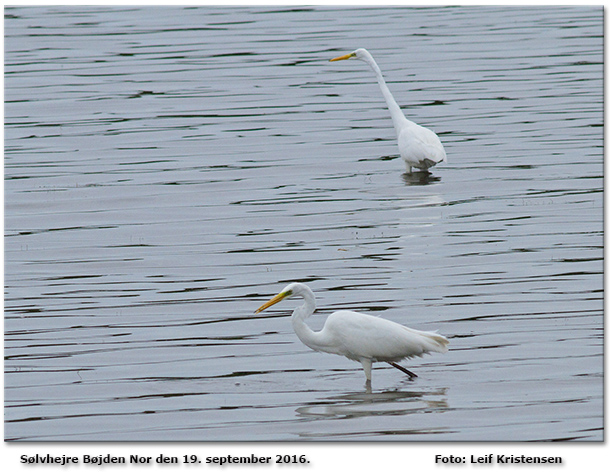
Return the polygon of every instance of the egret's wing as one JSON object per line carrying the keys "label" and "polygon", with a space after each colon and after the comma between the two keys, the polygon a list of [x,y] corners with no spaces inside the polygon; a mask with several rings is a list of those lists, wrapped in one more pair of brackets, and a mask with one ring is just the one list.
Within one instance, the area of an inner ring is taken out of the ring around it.
{"label": "egret's wing", "polygon": [[432,141],[431,142],[423,141],[416,141],[416,148],[418,149],[418,153],[420,161],[429,160],[434,161],[436,164],[442,161],[446,161],[446,154],[442,145],[440,141],[436,142]]}
{"label": "egret's wing", "polygon": [[416,167],[426,169],[442,161],[447,161],[445,150],[437,135],[430,130],[413,123],[411,123],[408,129],[401,130],[398,140],[399,150],[404,160]]}
{"label": "egret's wing", "polygon": [[337,347],[341,349],[336,351],[351,359],[358,360],[365,358],[382,361],[387,360],[400,360],[404,358],[419,356],[431,351],[445,352],[446,338],[435,334],[411,329],[388,320],[360,313],[349,311],[339,311],[329,316],[323,330],[336,341]]}

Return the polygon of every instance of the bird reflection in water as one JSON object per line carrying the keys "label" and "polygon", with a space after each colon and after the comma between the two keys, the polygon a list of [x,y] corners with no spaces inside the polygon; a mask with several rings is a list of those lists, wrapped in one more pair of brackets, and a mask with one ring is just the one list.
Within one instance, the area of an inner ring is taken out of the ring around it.
{"label": "bird reflection in water", "polygon": [[442,388],[430,391],[393,390],[378,392],[372,392],[368,390],[364,392],[349,393],[316,401],[296,409],[297,414],[303,417],[314,418],[347,418],[394,415],[404,415],[434,411],[444,411],[449,409],[446,392],[448,388]]}
{"label": "bird reflection in water", "polygon": [[404,173],[402,174],[402,178],[405,184],[409,186],[418,186],[427,185],[435,183],[440,182],[441,178],[427,171],[418,171],[420,172]]}

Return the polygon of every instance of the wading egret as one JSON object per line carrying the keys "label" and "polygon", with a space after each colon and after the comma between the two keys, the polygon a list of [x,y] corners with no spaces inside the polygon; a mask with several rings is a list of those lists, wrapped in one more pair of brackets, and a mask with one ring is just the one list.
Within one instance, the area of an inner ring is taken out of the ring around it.
{"label": "wading egret", "polygon": [[446,353],[449,341],[443,336],[432,332],[418,331],[378,317],[352,311],[342,310],[332,313],[327,319],[322,330],[315,333],[304,321],[315,312],[315,296],[307,285],[300,283],[290,283],[280,293],[256,310],[258,313],[286,298],[300,296],[304,298],[304,304],[296,308],[292,315],[292,322],[295,333],[305,345],[316,351],[342,355],[362,364],[368,384],[371,380],[372,363],[377,361],[386,362],[407,374],[411,378],[418,376],[396,363],[404,359],[422,355],[431,352]]}
{"label": "wading egret", "polygon": [[446,154],[441,141],[435,133],[407,119],[398,105],[387,86],[380,69],[371,54],[365,49],[360,48],[350,53],[330,60],[335,61],[344,60],[353,58],[361,60],[368,64],[375,74],[380,88],[389,109],[398,140],[399,153],[405,162],[407,169],[407,173],[411,173],[412,167],[423,170],[427,170],[442,161],[447,161]]}

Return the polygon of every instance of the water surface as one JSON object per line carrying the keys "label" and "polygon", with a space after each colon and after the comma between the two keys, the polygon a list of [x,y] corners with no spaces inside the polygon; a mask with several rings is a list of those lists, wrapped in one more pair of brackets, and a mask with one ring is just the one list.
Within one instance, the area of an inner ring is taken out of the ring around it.
{"label": "water surface", "polygon": [[[601,8],[287,8],[7,7],[5,22],[5,436],[6,440],[365,440],[370,441],[603,440],[603,37]],[[437,330],[451,339],[450,351],[407,363],[420,376],[411,382],[390,366],[375,365],[372,391],[366,392],[361,366],[341,357],[315,353],[297,341],[288,318],[296,302],[290,300],[255,316],[253,311],[290,281],[308,282],[318,297],[319,314],[309,324],[319,330],[326,314],[338,309],[362,310],[421,330]],[[371,71],[361,61],[327,62],[360,46],[371,50],[406,116],[440,134],[449,158],[429,175],[405,176],[388,113]]]}

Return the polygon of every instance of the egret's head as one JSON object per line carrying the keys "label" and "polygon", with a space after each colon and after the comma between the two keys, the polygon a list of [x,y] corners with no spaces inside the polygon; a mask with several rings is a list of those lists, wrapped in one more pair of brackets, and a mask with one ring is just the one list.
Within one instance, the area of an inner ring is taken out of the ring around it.
{"label": "egret's head", "polygon": [[360,48],[348,54],[334,58],[330,59],[329,61],[333,62],[334,61],[344,60],[353,58],[358,59],[363,59],[368,52],[364,48]]}
{"label": "egret's head", "polygon": [[269,307],[278,303],[284,299],[292,296],[294,292],[293,289],[294,284],[289,284],[291,285],[286,286],[283,290],[274,297],[264,304],[258,308],[255,312],[255,314],[261,312]]}

